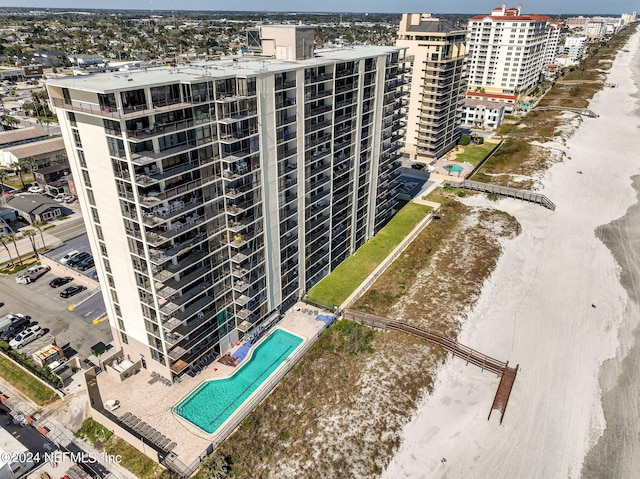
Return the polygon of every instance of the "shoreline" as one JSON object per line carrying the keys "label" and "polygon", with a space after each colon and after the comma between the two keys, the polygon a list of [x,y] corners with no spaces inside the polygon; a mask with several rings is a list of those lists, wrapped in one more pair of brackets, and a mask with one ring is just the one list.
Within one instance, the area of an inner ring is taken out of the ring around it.
{"label": "shoreline", "polygon": [[[553,165],[543,176],[544,193],[559,206],[555,212],[545,212],[538,206],[503,199],[496,205],[481,197],[466,200],[466,204],[499,207],[516,217],[523,227],[519,238],[503,242],[504,252],[460,334],[460,341],[495,357],[521,366],[501,428],[496,419],[486,420],[498,382],[494,376],[475,370],[452,358],[440,369],[433,393],[420,403],[412,421],[402,431],[403,442],[382,477],[580,477],[587,454],[600,442],[604,451],[612,450],[599,440],[608,429],[615,437],[614,429],[605,428],[617,409],[607,402],[607,394],[616,394],[616,362],[622,361],[631,345],[618,346],[633,328],[639,308],[621,284],[620,254],[612,253],[595,232],[624,216],[633,204],[639,212],[638,193],[631,185],[630,176],[638,171],[640,144],[634,144],[638,126],[636,86],[629,74],[636,58],[640,34],[636,31],[625,46],[630,52],[619,51],[606,80],[619,86],[599,91],[588,106],[601,116],[596,119],[586,119],[566,145],[548,145],[569,152],[572,159]],[[612,372],[600,375],[606,362]],[[595,457],[594,461],[609,470],[606,463]],[[606,412],[600,404],[604,395]],[[633,253],[621,246],[628,256]],[[623,100],[633,95],[633,102]]]}

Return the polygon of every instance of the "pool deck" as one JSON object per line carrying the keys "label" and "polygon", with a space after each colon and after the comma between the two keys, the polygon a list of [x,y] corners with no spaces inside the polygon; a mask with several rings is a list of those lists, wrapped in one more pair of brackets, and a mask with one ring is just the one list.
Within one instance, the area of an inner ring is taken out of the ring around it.
{"label": "pool deck", "polygon": [[[120,407],[114,413],[119,417],[128,412],[136,416],[177,444],[173,451],[182,463],[189,465],[213,442],[215,435],[208,435],[172,412],[172,408],[183,398],[204,381],[210,379],[222,379],[230,376],[238,369],[231,366],[227,366],[215,361],[196,377],[184,375],[181,382],[168,387],[159,381],[148,385],[151,375],[145,370],[121,382],[116,375],[103,372],[96,377],[103,401],[114,399],[120,401]],[[301,303],[291,308],[276,326],[304,338],[305,342],[314,341],[325,326],[323,322],[315,319],[316,316],[303,312],[310,307]],[[262,392],[264,387],[259,387],[250,397]],[[235,352],[236,347],[230,351]]]}

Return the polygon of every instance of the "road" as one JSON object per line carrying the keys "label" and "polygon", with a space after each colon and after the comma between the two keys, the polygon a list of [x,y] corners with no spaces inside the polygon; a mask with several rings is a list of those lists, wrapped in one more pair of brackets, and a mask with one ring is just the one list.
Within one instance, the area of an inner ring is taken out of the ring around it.
{"label": "road", "polygon": [[[74,214],[72,217],[65,220],[52,222],[44,228],[53,225],[54,227],[43,231],[42,236],[48,249],[59,247],[64,242],[81,235],[86,232],[85,226],[82,217],[78,214]],[[9,253],[0,244],[0,264],[5,263],[12,260],[17,262],[17,255],[13,243],[9,243]],[[24,238],[16,242],[18,250],[21,256],[33,254],[33,249],[29,238]],[[37,231],[35,238],[37,249],[42,248],[42,239]]]}

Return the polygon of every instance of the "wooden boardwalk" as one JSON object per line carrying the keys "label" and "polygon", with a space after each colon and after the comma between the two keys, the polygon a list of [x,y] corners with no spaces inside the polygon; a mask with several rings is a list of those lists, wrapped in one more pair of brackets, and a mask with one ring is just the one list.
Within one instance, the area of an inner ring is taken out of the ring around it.
{"label": "wooden boardwalk", "polygon": [[589,117],[593,118],[597,118],[599,116],[591,110],[584,108],[571,107],[555,106],[536,106],[534,109],[542,111],[546,110],[557,111],[567,111],[579,114],[580,115]]}
{"label": "wooden boardwalk", "polygon": [[469,180],[458,183],[451,183],[450,186],[489,193],[494,193],[499,195],[536,203],[541,205],[553,211],[556,207],[555,204],[544,195],[535,192],[497,185]]}
{"label": "wooden boardwalk", "polygon": [[356,321],[374,327],[386,330],[393,330],[406,333],[438,345],[455,355],[480,368],[495,373],[501,380],[490,411],[488,420],[495,409],[501,412],[500,423],[502,422],[513,385],[517,376],[518,366],[514,368],[508,366],[508,362],[503,362],[482,353],[448,338],[440,334],[401,322],[374,315],[348,309],[341,314],[344,318]]}

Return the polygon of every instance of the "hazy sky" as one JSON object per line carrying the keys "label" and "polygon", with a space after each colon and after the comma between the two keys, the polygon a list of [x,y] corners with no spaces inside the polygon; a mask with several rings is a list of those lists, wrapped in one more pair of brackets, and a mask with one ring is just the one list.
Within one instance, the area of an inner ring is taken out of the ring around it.
{"label": "hazy sky", "polygon": [[[391,13],[414,12],[447,13],[490,13],[491,9],[501,5],[501,0],[442,0],[438,1],[412,0],[323,0],[317,1],[269,0],[245,0],[241,2],[233,2],[214,0],[114,0],[107,2],[95,2],[83,0],[0,0],[0,7],[65,8],[94,8],[160,10],[223,10],[268,11],[264,6],[269,5],[269,11],[364,12],[387,12]],[[537,0],[528,2],[521,0],[516,0],[507,6],[515,6],[519,3],[523,4],[523,13],[540,13],[555,14],[580,13],[584,14],[599,13],[622,14],[637,10],[640,3],[629,0]]]}

